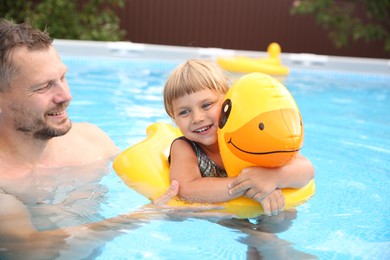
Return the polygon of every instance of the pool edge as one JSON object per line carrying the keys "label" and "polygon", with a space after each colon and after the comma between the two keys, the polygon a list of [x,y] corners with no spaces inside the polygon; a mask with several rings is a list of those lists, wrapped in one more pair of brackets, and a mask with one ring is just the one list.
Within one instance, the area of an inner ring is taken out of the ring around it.
{"label": "pool edge", "polygon": [[[205,58],[214,60],[220,56],[244,55],[250,57],[267,57],[266,51],[249,51],[213,48],[205,48],[177,46],[159,45],[138,43],[126,42],[107,42],[93,41],[71,40],[55,39],[53,44],[61,55],[84,56],[92,56],[115,57],[137,59],[159,59],[183,61],[192,58]],[[281,57],[283,64],[293,69],[305,69],[329,71],[342,71],[360,73],[379,74],[390,75],[390,59],[385,59],[363,58],[321,55],[308,53],[282,53]]]}

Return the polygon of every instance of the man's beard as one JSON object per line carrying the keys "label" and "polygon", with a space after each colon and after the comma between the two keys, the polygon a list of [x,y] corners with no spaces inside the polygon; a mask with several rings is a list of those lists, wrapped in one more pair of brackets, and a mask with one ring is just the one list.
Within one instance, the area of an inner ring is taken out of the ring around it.
{"label": "man's beard", "polygon": [[43,140],[47,140],[52,138],[64,135],[70,131],[72,124],[70,120],[69,121],[69,127],[64,129],[59,129],[53,128],[48,126],[37,131],[33,133],[33,137],[37,139]]}
{"label": "man's beard", "polygon": [[[65,118],[60,124],[62,127],[52,127],[47,124],[45,120],[36,116],[28,109],[24,107],[18,106],[12,106],[11,108],[14,112],[15,117],[14,120],[16,130],[23,132],[27,134],[31,134],[35,139],[43,140],[47,140],[56,137],[64,135],[70,131],[72,124],[69,118]],[[68,103],[64,103],[58,106],[64,107],[64,108],[68,106]]]}

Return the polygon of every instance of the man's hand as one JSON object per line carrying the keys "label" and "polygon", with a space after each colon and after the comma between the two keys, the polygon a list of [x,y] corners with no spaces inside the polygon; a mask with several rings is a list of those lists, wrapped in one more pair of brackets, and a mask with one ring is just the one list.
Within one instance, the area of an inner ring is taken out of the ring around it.
{"label": "man's hand", "polygon": [[[161,196],[153,201],[151,205],[157,206],[161,206],[164,208],[157,211],[162,212],[174,218],[187,218],[191,217],[211,219],[214,218],[219,219],[236,217],[232,213],[224,212],[219,212],[215,210],[222,210],[225,208],[221,205],[212,204],[204,203],[199,203],[189,204],[185,206],[171,206],[165,205],[168,201],[177,196],[179,189],[179,184],[177,181],[173,180],[168,190]],[[148,210],[156,210],[157,208],[153,207]]]}
{"label": "man's hand", "polygon": [[154,200],[153,200],[152,204],[157,206],[161,206],[165,204],[171,199],[173,198],[178,194],[179,190],[179,183],[175,180],[173,180],[168,190],[162,195],[158,198]]}

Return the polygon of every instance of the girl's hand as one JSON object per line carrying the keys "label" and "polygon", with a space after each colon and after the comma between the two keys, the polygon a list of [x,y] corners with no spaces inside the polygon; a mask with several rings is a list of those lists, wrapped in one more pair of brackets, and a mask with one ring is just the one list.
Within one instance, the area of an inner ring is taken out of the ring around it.
{"label": "girl's hand", "polygon": [[263,200],[259,201],[263,208],[264,212],[267,216],[274,216],[279,214],[283,209],[285,205],[285,199],[283,194],[280,189],[277,189],[272,192],[265,198]]}
{"label": "girl's hand", "polygon": [[274,169],[265,168],[259,167],[252,167],[243,169],[239,176],[238,176],[228,185],[229,189],[229,194],[233,196],[240,193],[244,192],[244,196],[255,200],[260,202],[272,193],[277,187],[277,177]]}

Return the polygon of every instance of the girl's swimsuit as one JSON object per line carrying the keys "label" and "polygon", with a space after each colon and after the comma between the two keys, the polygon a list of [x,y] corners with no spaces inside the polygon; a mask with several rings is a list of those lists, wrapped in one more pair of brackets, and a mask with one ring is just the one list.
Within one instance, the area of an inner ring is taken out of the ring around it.
{"label": "girl's swimsuit", "polygon": [[[214,163],[201,148],[194,142],[182,136],[174,140],[174,141],[179,140],[184,140],[190,144],[194,151],[198,160],[198,163],[202,177],[228,177],[226,171]],[[170,162],[170,157],[169,160]]]}

